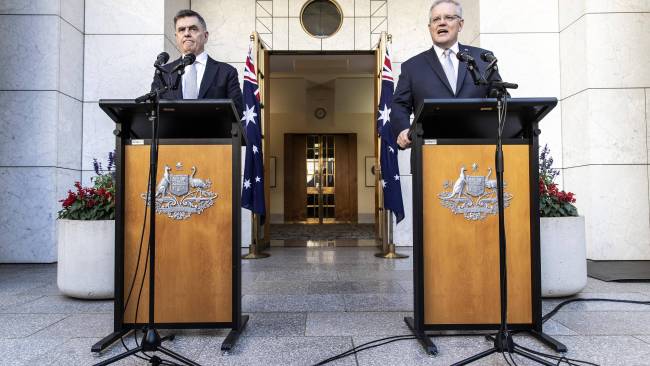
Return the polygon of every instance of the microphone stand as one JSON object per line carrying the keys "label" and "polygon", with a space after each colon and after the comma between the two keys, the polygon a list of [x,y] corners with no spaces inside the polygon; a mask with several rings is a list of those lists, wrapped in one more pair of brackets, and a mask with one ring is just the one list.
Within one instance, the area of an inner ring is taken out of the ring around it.
{"label": "microphone stand", "polygon": [[[483,85],[489,85],[496,93],[498,120],[498,124],[495,157],[495,166],[497,178],[498,219],[499,229],[499,259],[500,281],[500,323],[498,332],[493,339],[495,345],[491,348],[451,365],[456,366],[466,365],[495,353],[501,353],[505,356],[506,351],[510,356],[514,353],[546,366],[556,365],[529,353],[516,348],[511,333],[508,329],[507,318],[507,266],[505,220],[504,211],[504,160],[502,134],[506,119],[508,94],[507,89],[516,89],[519,85],[498,80],[488,82],[482,76],[478,81]],[[468,68],[473,76],[476,71],[476,64],[472,65],[468,61]],[[488,81],[495,73],[494,66],[489,75]]]}
{"label": "microphone stand", "polygon": [[[199,364],[162,346],[163,341],[174,339],[174,335],[161,337],[155,326],[155,253],[156,243],[155,220],[156,197],[155,192],[157,176],[158,156],[158,130],[160,106],[160,95],[167,91],[178,87],[180,77],[184,73],[184,68],[179,69],[176,81],[171,88],[164,79],[162,73],[166,71],[160,67],[156,67],[156,76],[161,82],[161,87],[135,99],[136,104],[148,101],[152,104],[149,119],[152,123],[152,130],[150,149],[150,172],[148,204],[150,212],[149,219],[149,301],[148,322],[145,328],[145,333],[139,346],[94,365],[97,366],[104,366],[140,352],[160,352],[184,364],[192,366],[200,366]],[[169,363],[157,356],[151,356],[147,361],[155,366]]]}

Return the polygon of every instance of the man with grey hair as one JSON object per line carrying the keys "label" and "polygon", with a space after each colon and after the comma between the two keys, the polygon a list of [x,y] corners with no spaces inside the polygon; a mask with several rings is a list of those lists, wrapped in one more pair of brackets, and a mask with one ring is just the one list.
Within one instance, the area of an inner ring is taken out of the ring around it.
{"label": "man with grey hair", "polygon": [[[181,62],[182,57],[191,53],[195,55],[196,59],[194,63],[185,67],[185,71],[178,89],[168,91],[160,96],[164,99],[232,99],[241,117],[242,109],[242,95],[239,83],[238,74],[235,68],[225,63],[219,62],[209,57],[204,47],[207,42],[209,34],[207,30],[206,22],[200,14],[189,9],[185,9],[178,12],[174,18],[175,36],[178,49],[182,54],[180,58],[162,67],[168,72]],[[175,75],[166,74],[168,86],[174,83]],[[160,81],[154,76],[152,90],[161,87]]]}
{"label": "man with grey hair", "polygon": [[394,93],[390,118],[394,134],[397,138],[397,144],[403,149],[411,146],[411,141],[408,135],[410,124],[410,115],[422,104],[424,99],[461,98],[479,98],[486,97],[489,92],[488,86],[475,86],[472,79],[467,73],[466,66],[460,63],[456,56],[460,50],[469,52],[478,64],[480,70],[484,70],[487,65],[480,58],[480,54],[487,50],[459,44],[458,36],[463,27],[462,6],[457,0],[436,0],[430,8],[428,28],[432,39],[433,45],[430,49],[411,58],[402,64],[401,71],[397,87]]}

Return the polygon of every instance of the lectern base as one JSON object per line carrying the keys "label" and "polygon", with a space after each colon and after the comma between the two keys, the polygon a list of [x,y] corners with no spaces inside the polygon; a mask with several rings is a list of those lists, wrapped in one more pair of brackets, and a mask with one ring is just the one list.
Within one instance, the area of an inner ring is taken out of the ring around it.
{"label": "lectern base", "polygon": [[92,346],[91,352],[96,353],[100,353],[102,352],[122,337],[134,330],[132,329],[127,329],[117,332],[117,331],[110,334],[103,338]]}
{"label": "lectern base", "polygon": [[568,350],[566,346],[549,335],[545,333],[534,330],[527,331],[534,337],[557,352],[565,353]]}
{"label": "lectern base", "polygon": [[221,350],[223,353],[227,353],[232,350],[241,334],[245,328],[249,319],[249,315],[241,315],[241,327],[238,329],[232,329],[228,334],[221,346]]}
{"label": "lectern base", "polygon": [[424,348],[426,353],[431,356],[435,356],[438,352],[437,348],[429,336],[424,333],[426,332],[420,332],[416,330],[414,318],[410,317],[405,317],[404,320],[407,325],[420,342]]}

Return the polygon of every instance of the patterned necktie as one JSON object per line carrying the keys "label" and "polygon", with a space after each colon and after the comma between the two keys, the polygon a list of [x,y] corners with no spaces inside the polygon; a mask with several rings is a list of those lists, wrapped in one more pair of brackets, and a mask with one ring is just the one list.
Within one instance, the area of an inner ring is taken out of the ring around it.
{"label": "patterned necktie", "polygon": [[197,99],[198,95],[197,82],[197,74],[196,70],[195,63],[194,63],[186,67],[185,78],[185,84],[183,90],[183,99]]}
{"label": "patterned necktie", "polygon": [[444,58],[442,66],[446,75],[450,85],[455,95],[456,89],[456,77],[453,64],[451,58],[452,51],[450,49],[446,49],[443,54],[443,58]]}

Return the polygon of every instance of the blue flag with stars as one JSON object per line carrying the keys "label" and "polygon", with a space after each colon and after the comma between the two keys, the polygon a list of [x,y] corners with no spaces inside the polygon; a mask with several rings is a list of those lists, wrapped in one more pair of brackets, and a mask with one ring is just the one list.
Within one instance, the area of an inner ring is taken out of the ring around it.
{"label": "blue flag with stars", "polygon": [[392,211],[395,215],[397,223],[404,219],[405,215],[401,191],[401,186],[397,155],[398,150],[395,136],[393,135],[390,122],[390,117],[392,100],[394,88],[394,82],[390,57],[388,48],[386,48],[382,71],[382,85],[378,112],[377,131],[381,138],[380,154],[381,176],[381,184],[383,188],[384,208]]}
{"label": "blue flag with stars", "polygon": [[246,132],[247,142],[245,155],[244,176],[242,191],[242,207],[250,210],[254,213],[260,215],[260,223],[263,224],[265,215],[264,176],[261,129],[260,122],[260,115],[259,90],[255,68],[252,57],[252,45],[249,49],[244,71],[243,94],[243,102],[245,107],[242,120]]}

